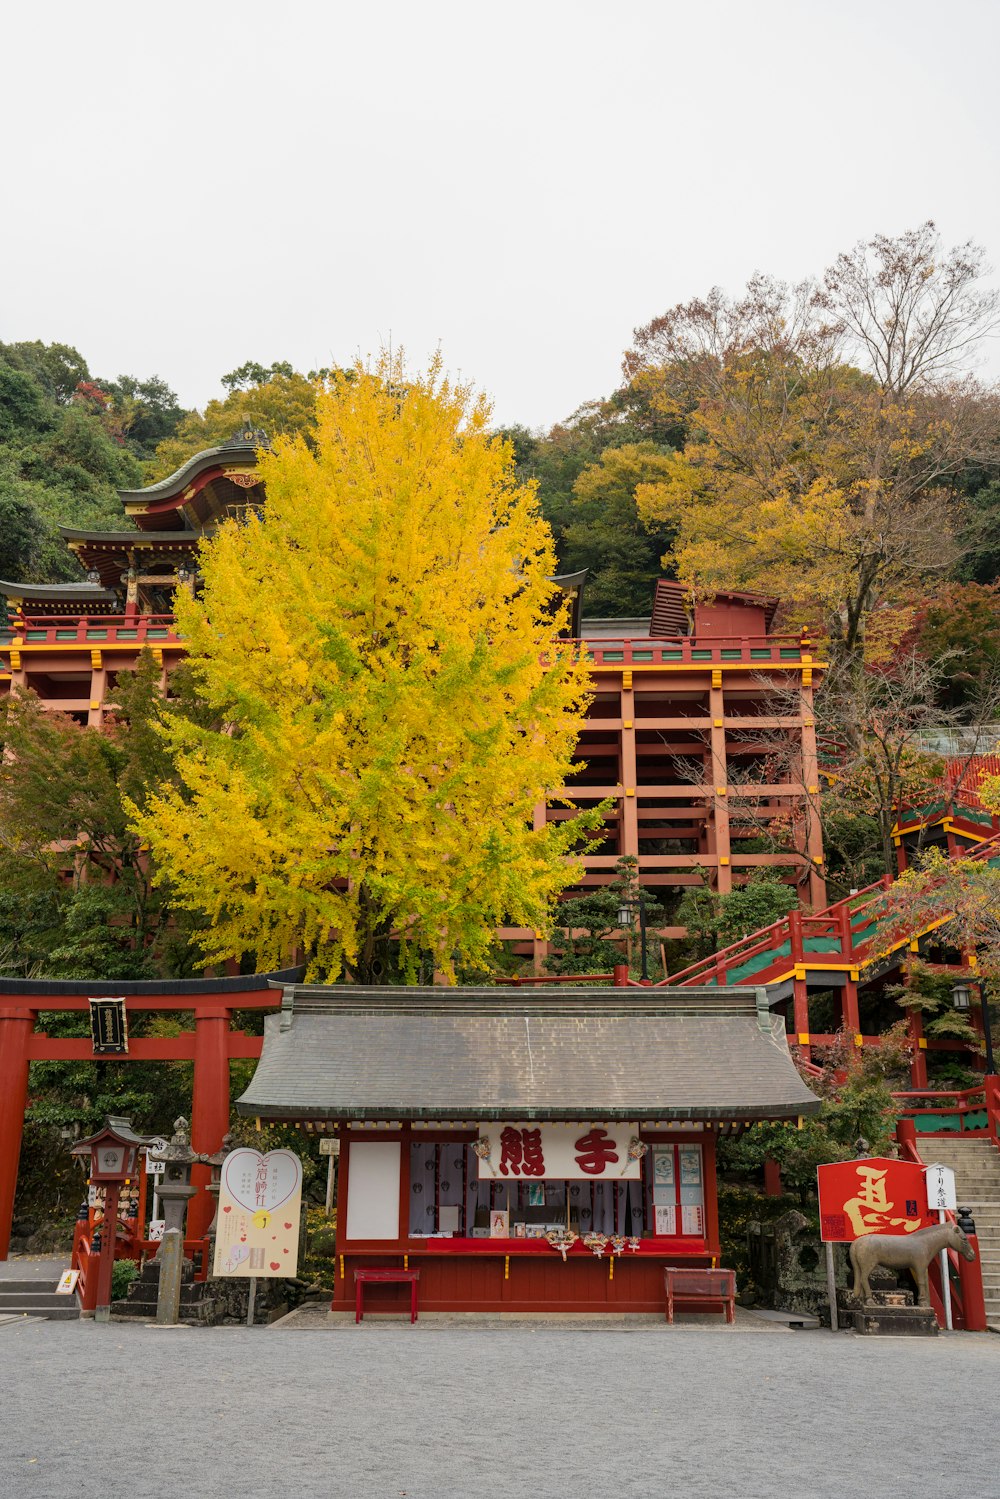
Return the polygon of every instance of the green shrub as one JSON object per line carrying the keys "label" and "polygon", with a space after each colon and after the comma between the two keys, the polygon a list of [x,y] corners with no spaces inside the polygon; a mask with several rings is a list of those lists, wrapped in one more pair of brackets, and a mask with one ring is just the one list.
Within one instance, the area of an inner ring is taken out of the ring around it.
{"label": "green shrub", "polygon": [[134,1260],[121,1259],[114,1262],[112,1272],[111,1296],[113,1301],[122,1299],[126,1296],[128,1288],[139,1272],[139,1265]]}

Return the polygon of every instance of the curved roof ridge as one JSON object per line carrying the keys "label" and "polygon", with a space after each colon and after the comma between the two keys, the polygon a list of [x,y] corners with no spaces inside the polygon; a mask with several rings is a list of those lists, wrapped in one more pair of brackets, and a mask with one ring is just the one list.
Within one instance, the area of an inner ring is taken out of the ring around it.
{"label": "curved roof ridge", "polygon": [[166,498],[182,488],[207,467],[226,462],[256,462],[256,454],[261,443],[253,442],[220,445],[195,454],[170,475],[148,486],[138,489],[119,489],[118,494],[123,503]]}

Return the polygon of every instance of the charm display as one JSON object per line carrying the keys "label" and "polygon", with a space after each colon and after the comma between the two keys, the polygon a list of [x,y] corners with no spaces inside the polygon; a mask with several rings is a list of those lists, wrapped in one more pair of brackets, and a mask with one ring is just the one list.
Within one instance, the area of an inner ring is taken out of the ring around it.
{"label": "charm display", "polygon": [[633,1135],[629,1140],[626,1161],[619,1174],[623,1176],[631,1163],[641,1161],[649,1149],[648,1143],[641,1141],[638,1137]]}
{"label": "charm display", "polygon": [[575,1231],[563,1228],[548,1230],[545,1235],[545,1239],[553,1249],[560,1253],[564,1263],[569,1250],[579,1237]]}

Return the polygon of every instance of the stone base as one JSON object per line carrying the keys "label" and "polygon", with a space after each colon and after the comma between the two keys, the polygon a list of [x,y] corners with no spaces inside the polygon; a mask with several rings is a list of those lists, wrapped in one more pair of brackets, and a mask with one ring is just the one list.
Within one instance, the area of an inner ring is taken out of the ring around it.
{"label": "stone base", "polygon": [[[157,1258],[148,1261],[129,1286],[125,1298],[112,1302],[112,1313],[116,1316],[153,1322],[156,1317],[159,1283],[160,1262]],[[179,1316],[181,1322],[213,1323],[218,1319],[214,1291],[210,1283],[194,1281],[192,1261],[185,1259],[182,1265]]]}
{"label": "stone base", "polygon": [[909,1306],[887,1306],[868,1303],[852,1313],[851,1318],[855,1332],[866,1335],[913,1336],[937,1336],[939,1329],[937,1319],[933,1311],[928,1308]]}

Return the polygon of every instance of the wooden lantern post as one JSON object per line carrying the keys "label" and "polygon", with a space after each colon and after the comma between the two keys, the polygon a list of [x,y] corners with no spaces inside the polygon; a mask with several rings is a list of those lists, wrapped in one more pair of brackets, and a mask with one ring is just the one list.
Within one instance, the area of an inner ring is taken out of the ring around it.
{"label": "wooden lantern post", "polygon": [[105,1204],[101,1232],[101,1244],[95,1312],[95,1321],[110,1321],[112,1276],[117,1234],[119,1196],[122,1186],[128,1183],[140,1168],[139,1149],[148,1142],[133,1131],[129,1119],[110,1115],[104,1128],[93,1136],[79,1142],[71,1151],[72,1156],[90,1156],[90,1181],[96,1185],[103,1185],[105,1189]]}

